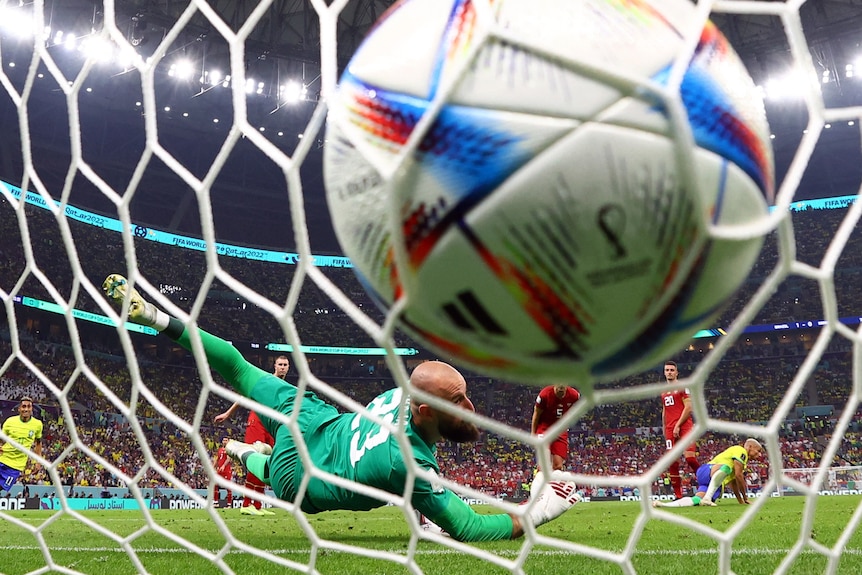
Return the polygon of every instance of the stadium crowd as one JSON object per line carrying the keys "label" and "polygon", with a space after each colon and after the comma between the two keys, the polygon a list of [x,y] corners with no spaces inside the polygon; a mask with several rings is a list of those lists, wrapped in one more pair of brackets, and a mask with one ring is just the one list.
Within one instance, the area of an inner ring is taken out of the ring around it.
{"label": "stadium crowd", "polygon": [[[275,319],[227,285],[229,280],[238,283],[281,305],[286,301],[296,266],[220,255],[219,270],[215,278],[208,279],[205,252],[148,241],[147,228],[135,229],[134,244],[138,269],[164,296],[182,310],[189,311],[201,292],[205,295],[203,307],[197,319],[202,327],[214,333],[229,333],[235,341],[284,342],[283,329]],[[46,210],[26,205],[28,229],[39,230],[28,237],[33,261],[51,287],[33,273],[24,273],[27,262],[16,212],[5,198],[0,197],[0,234],[5,239],[0,249],[0,286],[10,294],[20,279],[24,280],[13,293],[53,302],[52,289],[77,309],[95,313],[103,313],[88,291],[78,288],[79,282],[67,258],[55,256],[65,243],[56,219]],[[309,345],[364,347],[377,345],[313,281],[305,280],[292,316],[302,343]],[[118,272],[117,264],[126,261],[121,234],[101,227],[67,219],[70,232],[83,274],[97,287],[108,273]],[[793,275],[786,279],[755,317],[752,324],[784,323],[793,320],[816,320],[823,317],[822,302],[816,282]],[[798,261],[817,266],[824,256],[831,237],[848,211],[844,209],[793,212]],[[839,261],[834,277],[839,317],[855,317],[862,297],[862,230],[853,231]],[[738,294],[715,324],[727,327],[779,262],[778,244],[774,233],[767,236],[761,257]],[[321,271],[367,314],[379,322],[383,317],[349,268],[323,267]],[[396,346],[418,347],[408,336],[396,331]]]}
{"label": "stadium crowd", "polygon": [[[202,381],[190,355],[142,334],[132,336],[146,393],[133,392],[131,372],[114,330],[77,321],[77,337],[85,351],[86,371],[76,361],[65,316],[16,305],[16,329],[21,352],[43,376],[39,377],[17,357],[0,374],[1,418],[12,415],[15,401],[24,394],[34,398],[45,425],[44,454],[67,486],[119,486],[122,482],[99,463],[102,458],[129,476],[140,474],[140,487],[172,487],[175,479],[194,488],[205,488],[209,480],[201,460],[210,458],[221,436],[241,437],[243,416],[238,414],[227,426],[212,425],[213,417],[231,405],[218,391]],[[284,303],[294,277],[295,266],[220,256],[217,276],[209,279],[203,252],[151,242],[143,231],[134,239],[138,268],[178,309],[189,310],[202,291],[207,296],[197,320],[202,327],[237,341],[285,342],[280,322],[228,286],[235,281],[275,302]],[[811,329],[745,335],[727,354],[706,385],[710,417],[732,421],[762,422],[770,419],[820,331]],[[638,475],[650,470],[664,453],[658,398],[594,406],[570,429],[568,470],[591,475]],[[0,288],[4,293],[52,301],[97,314],[105,311],[82,286],[67,258],[55,256],[65,243],[56,219],[48,211],[26,207],[33,262],[22,260],[23,242],[16,213],[5,199],[0,198]],[[438,457],[445,477],[497,496],[520,497],[536,466],[534,451],[513,439],[485,432],[478,443],[465,446],[443,444]],[[301,341],[308,345],[366,347],[378,345],[312,281],[305,281],[292,316]],[[393,384],[385,365],[380,358],[337,356],[308,356],[312,372],[362,404]],[[835,337],[796,400],[796,406],[831,405],[838,418],[851,395],[851,347],[843,340]],[[527,430],[537,388],[504,382],[468,373],[470,394],[479,413]],[[68,221],[83,273],[96,286],[125,259],[121,235],[97,226]],[[765,324],[823,317],[821,298],[814,282],[790,276],[750,323]],[[799,260],[817,266],[847,209],[793,213]],[[862,292],[862,236],[855,230],[840,260],[835,282],[840,318],[858,315]],[[780,444],[785,468],[816,467],[829,433],[814,433],[790,413]],[[776,265],[779,250],[772,234],[748,282],[716,324],[727,326]],[[321,268],[327,277],[376,322],[383,318],[349,268]],[[837,464],[862,464],[862,438],[855,425],[844,437]],[[691,373],[714,342],[705,338],[676,357],[684,374]],[[169,420],[174,416],[191,423],[200,408],[203,414],[198,432],[205,448],[197,452],[191,439]],[[723,449],[729,438],[708,433],[699,439],[701,461]],[[0,358],[13,355],[9,326],[0,324]],[[625,386],[660,381],[657,370],[611,384]],[[36,485],[48,481],[45,470],[34,472],[30,466],[22,481]],[[608,487],[589,486],[593,494],[621,492],[625,486]],[[420,347],[399,331],[396,346]],[[766,463],[752,466],[754,477],[767,478]],[[38,266],[42,276],[26,271],[27,264]],[[256,357],[261,364],[271,357],[262,352]],[[664,488],[657,471],[655,490]]]}
{"label": "stadium crowd", "polygon": [[[44,453],[47,460],[57,460],[77,436],[77,447],[60,459],[56,468],[65,485],[86,486],[122,486],[121,481],[98,462],[102,457],[130,477],[144,472],[137,484],[144,488],[177,486],[168,477],[172,476],[193,488],[204,489],[209,481],[201,459],[210,457],[222,436],[241,437],[244,418],[240,415],[222,425],[212,425],[212,418],[231,404],[217,393],[206,393],[194,367],[150,363],[141,365],[141,380],[152,395],[165,405],[161,409],[144,394],[133,396],[130,373],[121,357],[87,353],[87,364],[98,384],[77,373],[71,348],[51,343],[45,351],[28,355],[40,371],[63,390],[72,422],[52,393],[17,360],[6,371],[0,391],[1,417],[13,415],[19,387],[30,390],[38,405],[37,416],[45,422]],[[657,399],[594,406],[570,429],[568,470],[593,476],[640,475],[650,470],[664,453],[664,441],[660,431],[660,409]],[[477,443],[468,446],[442,443],[438,457],[445,477],[496,496],[521,497],[534,472],[535,454],[530,447],[508,437],[486,432]],[[724,361],[709,383],[708,406],[711,416],[724,419],[745,408],[745,421],[764,421],[771,416],[801,357],[735,360]],[[529,417],[537,388],[473,376],[469,378],[469,390],[478,412],[521,429],[529,429]],[[804,429],[801,420],[789,420],[781,437],[784,468],[803,468],[817,466],[829,436]],[[799,406],[821,404],[818,393],[841,400],[835,404],[837,416],[848,395],[838,398],[832,386],[834,374],[849,373],[850,353],[830,354],[812,380],[814,389],[798,402]],[[385,378],[342,379],[331,380],[334,387],[364,404],[392,383]],[[862,434],[855,431],[847,433],[835,465],[862,464]],[[190,438],[170,421],[170,415],[191,423],[199,404],[203,404],[203,417],[198,432],[205,448],[197,452]],[[721,451],[729,439],[708,432],[698,441],[701,460]],[[42,485],[47,479],[44,470],[33,474],[31,466],[23,481]],[[768,476],[765,462],[751,467],[760,478]],[[3,354],[10,354],[9,343],[2,342]],[[608,495],[623,489],[607,487]],[[662,490],[657,476],[656,491]],[[683,370],[695,365],[681,364]]]}

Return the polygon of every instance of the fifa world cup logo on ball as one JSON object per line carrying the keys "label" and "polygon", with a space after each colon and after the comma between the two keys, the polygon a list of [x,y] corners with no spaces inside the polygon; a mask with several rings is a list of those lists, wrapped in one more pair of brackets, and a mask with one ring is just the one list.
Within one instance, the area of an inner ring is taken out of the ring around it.
{"label": "fifa world cup logo on ball", "polygon": [[546,2],[552,7],[537,11],[529,0],[507,0],[485,4],[462,0],[407,0],[396,4],[378,23],[350,61],[331,100],[324,163],[325,186],[336,233],[365,287],[385,309],[398,303],[400,326],[431,348],[461,364],[490,374],[537,383],[607,380],[642,370],[684,346],[695,332],[715,318],[748,275],[762,247],[762,236],[729,239],[710,230],[747,225],[765,216],[774,194],[774,167],[763,102],[743,64],[720,32],[709,21],[691,37],[697,9],[685,0],[626,2]]}

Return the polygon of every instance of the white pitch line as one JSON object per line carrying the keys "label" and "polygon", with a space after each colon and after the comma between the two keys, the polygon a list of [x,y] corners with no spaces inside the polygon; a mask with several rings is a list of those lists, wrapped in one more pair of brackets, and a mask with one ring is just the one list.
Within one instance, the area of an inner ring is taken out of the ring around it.
{"label": "white pitch line", "polygon": [[[638,550],[634,556],[692,556],[717,555],[717,549],[694,549],[692,550]],[[767,556],[772,555],[786,555],[791,549],[765,548],[742,548],[732,550],[733,555]],[[53,552],[62,552],[125,553],[123,549],[110,547],[60,547],[52,546],[48,549]],[[160,554],[189,553],[188,549],[178,547],[176,548],[136,548],[135,552],[139,554]],[[550,556],[580,556],[576,553],[562,550],[532,550],[529,555]],[[447,555],[451,554],[464,555],[460,551],[449,549],[421,549],[416,551],[416,555]],[[310,549],[261,549],[260,551],[275,555],[289,555],[309,553]],[[39,546],[12,546],[0,546],[0,551],[41,551]],[[520,555],[520,550],[498,550],[490,553],[500,556],[516,556]],[[842,553],[846,555],[862,555],[862,549],[846,548]],[[404,555],[403,548],[379,551],[395,554]],[[821,555],[808,549],[802,552],[803,555]],[[327,553],[351,553],[344,551],[326,549]],[[247,553],[244,551],[234,549],[228,553]],[[217,549],[209,551],[214,554],[221,551]]]}

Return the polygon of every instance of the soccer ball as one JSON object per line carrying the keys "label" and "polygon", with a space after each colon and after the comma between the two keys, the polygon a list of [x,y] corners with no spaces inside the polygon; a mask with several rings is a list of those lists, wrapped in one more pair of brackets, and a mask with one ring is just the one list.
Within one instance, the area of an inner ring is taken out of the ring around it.
{"label": "soccer ball", "polygon": [[763,239],[751,224],[765,216],[773,195],[774,173],[768,127],[761,98],[737,55],[714,25],[702,22],[688,0],[616,2],[609,0],[403,0],[391,8],[374,27],[351,60],[330,103],[324,159],[325,186],[334,227],[342,247],[368,291],[387,309],[397,304],[400,324],[408,333],[456,363],[488,374],[540,384],[556,381],[592,382],[616,378],[649,368],[686,345],[696,330],[711,322],[744,280],[759,254]]}

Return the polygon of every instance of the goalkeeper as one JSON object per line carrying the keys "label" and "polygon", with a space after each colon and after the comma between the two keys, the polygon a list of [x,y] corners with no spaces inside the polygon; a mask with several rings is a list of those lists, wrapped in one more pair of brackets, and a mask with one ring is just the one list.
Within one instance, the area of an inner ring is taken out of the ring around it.
{"label": "goalkeeper", "polygon": [[[453,492],[432,481],[417,476],[409,493],[405,494],[408,464],[397,438],[388,429],[358,414],[342,414],[308,390],[301,398],[301,408],[295,419],[311,459],[318,469],[337,477],[409,498],[412,506],[459,541],[486,541],[521,537],[524,533],[522,518],[528,518],[535,527],[553,520],[579,501],[574,482],[550,479],[536,494],[534,503],[519,514],[477,514]],[[261,414],[264,425],[276,441],[272,448],[260,442],[251,445],[231,440],[226,449],[250,472],[271,486],[279,499],[294,502],[306,474],[290,428]],[[247,362],[230,343],[199,329],[208,363],[241,394],[288,416],[294,414],[297,397],[297,387]],[[417,467],[436,474],[439,470],[435,455],[437,441],[471,442],[477,440],[479,432],[475,425],[430,405],[409,400],[404,429]],[[144,300],[119,274],[107,277],[102,287],[108,297],[120,305],[129,298],[129,321],[154,328],[191,350],[190,336],[182,323]],[[305,513],[315,513],[331,510],[368,510],[383,506],[386,502],[317,477],[310,477],[299,507]],[[430,360],[416,367],[409,378],[411,386],[472,412],[474,407],[466,393],[466,383],[459,371],[445,363]],[[396,388],[380,395],[369,404],[368,411],[381,420],[397,424],[403,390]]]}

